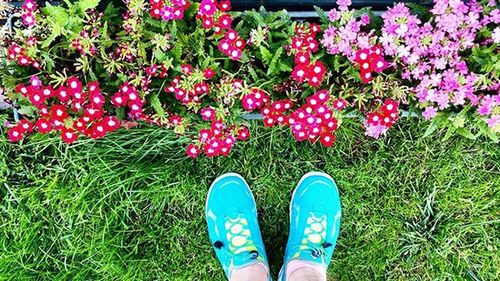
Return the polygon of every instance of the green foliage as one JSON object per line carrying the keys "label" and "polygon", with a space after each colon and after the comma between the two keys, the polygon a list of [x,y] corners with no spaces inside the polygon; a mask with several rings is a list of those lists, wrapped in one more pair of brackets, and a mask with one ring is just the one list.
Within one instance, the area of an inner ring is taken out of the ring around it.
{"label": "green foliage", "polygon": [[224,280],[224,276],[208,238],[204,213],[204,203],[211,180],[225,172],[239,172],[246,178],[256,198],[262,234],[270,262],[271,274],[275,279],[281,265],[288,234],[288,210],[291,194],[299,178],[306,172],[321,170],[331,174],[339,187],[343,209],[340,235],[328,274],[328,280],[436,280],[451,279],[496,280],[499,275],[498,199],[500,146],[486,143],[474,143],[462,138],[451,138],[443,143],[443,131],[430,138],[420,138],[427,124],[405,120],[382,141],[367,140],[357,128],[360,124],[346,123],[338,134],[336,148],[330,149],[292,141],[288,129],[255,129],[250,132],[256,137],[238,145],[229,158],[187,160],[184,155],[184,138],[178,141],[170,130],[147,126],[128,130],[123,129],[99,141],[83,140],[69,147],[53,137],[36,138],[21,144],[9,144],[0,128],[0,279],[89,280],[112,280],[118,277],[124,280]]}
{"label": "green foliage", "polygon": [[89,9],[96,8],[101,0],[81,0],[75,3],[76,6],[77,4],[81,11],[85,11]]}
{"label": "green foliage", "polygon": [[49,3],[47,3],[45,7],[41,9],[43,13],[44,14],[49,17],[50,17],[53,22],[57,27],[64,28],[69,18],[69,15],[67,9],[61,6],[54,6]]}

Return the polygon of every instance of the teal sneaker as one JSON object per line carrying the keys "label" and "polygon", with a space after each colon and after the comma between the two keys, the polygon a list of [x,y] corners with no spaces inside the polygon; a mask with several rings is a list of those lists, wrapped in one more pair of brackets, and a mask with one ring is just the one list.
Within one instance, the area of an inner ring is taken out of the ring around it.
{"label": "teal sneaker", "polygon": [[269,274],[268,260],[265,252],[265,248],[262,240],[257,218],[257,212],[255,200],[249,187],[245,180],[240,175],[233,173],[229,173],[221,176],[216,179],[211,186],[207,197],[206,206],[206,217],[210,240],[213,246],[227,278],[229,279],[233,269],[239,268],[260,262],[266,265]]}
{"label": "teal sneaker", "polygon": [[336,185],[333,179],[327,174],[320,172],[310,172],[302,177],[293,193],[290,208],[290,231],[283,264],[279,274],[279,280],[286,280],[286,269],[289,262],[296,259],[324,267],[325,271],[329,266],[340,230],[341,208],[339,193]]}

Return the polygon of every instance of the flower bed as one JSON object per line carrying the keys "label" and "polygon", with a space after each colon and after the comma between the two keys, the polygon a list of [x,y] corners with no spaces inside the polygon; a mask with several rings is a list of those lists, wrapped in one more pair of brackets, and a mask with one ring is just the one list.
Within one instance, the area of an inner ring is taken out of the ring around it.
{"label": "flower bed", "polygon": [[82,0],[58,6],[39,6],[34,0],[27,0],[18,14],[21,23],[4,41],[1,87],[5,96],[16,103],[23,118],[20,122],[8,125],[10,141],[20,141],[32,133],[50,134],[58,133],[65,142],[72,143],[80,137],[101,138],[121,127],[128,128],[142,122],[173,129],[179,135],[189,135],[192,139],[186,150],[188,156],[196,157],[202,152],[208,156],[228,155],[236,142],[250,137],[246,122],[242,117],[245,113],[261,113],[264,126],[289,126],[294,139],[330,146],[334,145],[335,133],[346,116],[355,112],[363,116],[363,126],[367,136],[380,138],[399,120],[402,110],[417,112],[430,122],[428,134],[441,127],[448,130],[447,137],[457,133],[469,138],[487,137],[497,142],[500,131],[500,26],[500,12],[495,1],[468,2],[440,0],[429,10],[417,5],[396,4],[378,18],[368,9],[350,10],[350,0],[338,1],[339,8],[325,13],[319,9],[320,23],[301,23],[292,21],[285,11],[277,12],[256,11],[232,12],[230,1],[203,0],[199,3],[186,0],[126,0],[122,8],[110,5],[103,11],[96,10],[99,0]]}

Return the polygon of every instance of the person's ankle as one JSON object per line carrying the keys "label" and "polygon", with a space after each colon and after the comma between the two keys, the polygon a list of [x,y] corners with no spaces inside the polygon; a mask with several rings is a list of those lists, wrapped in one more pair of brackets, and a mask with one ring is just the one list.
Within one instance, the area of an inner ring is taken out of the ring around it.
{"label": "person's ankle", "polygon": [[242,267],[232,269],[230,276],[230,281],[267,281],[269,273],[268,272],[268,266],[261,262],[256,262],[256,263]]}
{"label": "person's ankle", "polygon": [[286,270],[285,274],[286,276],[286,280],[295,281],[305,280],[312,281],[326,281],[326,270],[323,265],[300,260],[296,259],[290,261],[286,266]]}

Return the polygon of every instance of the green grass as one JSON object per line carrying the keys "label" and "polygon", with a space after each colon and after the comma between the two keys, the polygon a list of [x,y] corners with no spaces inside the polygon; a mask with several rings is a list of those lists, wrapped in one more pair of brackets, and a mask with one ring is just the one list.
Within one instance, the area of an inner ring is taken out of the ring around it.
{"label": "green grass", "polygon": [[253,131],[253,138],[245,143],[239,143],[229,158],[187,160],[181,144],[173,139],[169,132],[155,128],[145,128],[119,132],[99,141],[84,140],[70,147],[52,139],[34,138],[20,145],[7,143],[3,134],[0,144],[0,234],[0,280],[223,280],[223,275],[209,243],[203,214],[205,197],[211,181],[224,172],[239,172],[247,179],[256,197],[260,215],[260,221],[273,275],[279,270],[287,237],[288,205],[294,186],[303,173],[313,170],[324,170],[335,178],[340,189],[343,208],[341,233],[329,272],[329,280],[496,280],[500,278],[499,234],[500,147],[496,144],[474,142],[461,138],[441,142],[442,135],[421,139],[426,125],[404,121],[384,139],[376,141],[365,138],[355,124],[343,126],[338,135],[336,146],[331,149],[293,142],[288,131],[281,129]]}

